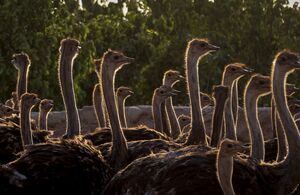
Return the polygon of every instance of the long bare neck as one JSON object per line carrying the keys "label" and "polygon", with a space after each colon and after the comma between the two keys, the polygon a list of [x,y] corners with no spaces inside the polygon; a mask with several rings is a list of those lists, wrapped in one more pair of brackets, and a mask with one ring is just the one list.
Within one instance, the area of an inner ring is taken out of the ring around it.
{"label": "long bare neck", "polygon": [[259,122],[257,109],[258,95],[253,93],[251,89],[246,89],[244,103],[244,109],[246,121],[247,126],[249,131],[251,142],[251,149],[250,156],[255,159],[259,161],[264,161],[265,154],[264,141],[264,140],[261,127]]}
{"label": "long bare neck", "polygon": [[283,126],[284,127],[288,145],[288,153],[285,159],[282,164],[286,165],[287,167],[284,177],[281,177],[281,182],[285,184],[282,186],[277,186],[277,190],[279,188],[285,194],[291,193],[292,188],[294,188],[299,184],[300,178],[300,137],[298,129],[293,119],[288,107],[286,96],[285,85],[287,76],[284,72],[279,70],[279,65],[275,65],[272,76],[272,90],[277,110]]}
{"label": "long bare neck", "polygon": [[287,147],[286,138],[285,134],[284,129],[280,120],[278,113],[276,111],[275,116],[275,127],[276,131],[275,131],[277,139],[277,145],[278,151],[276,161],[279,162],[283,160],[287,154]]}
{"label": "long bare neck", "polygon": [[43,109],[40,109],[39,116],[39,129],[42,130],[48,130],[47,121],[48,115],[49,113],[50,112]]}
{"label": "long bare neck", "polygon": [[105,127],[105,121],[106,121],[105,117],[103,101],[100,85],[95,85],[93,93],[93,105],[95,113],[98,123],[99,127],[101,128]]}
{"label": "long bare neck", "polygon": [[158,99],[157,95],[155,95],[155,92],[152,99],[152,112],[154,123],[154,129],[162,133],[164,133],[163,131],[163,127],[161,115],[161,103]]}
{"label": "long bare neck", "polygon": [[[173,106],[172,97],[170,97],[165,100],[165,104],[162,104],[162,112],[164,112],[164,108],[163,105],[165,105],[165,109],[167,113],[167,116],[169,120],[169,123],[167,123],[169,126],[169,128],[168,128],[171,132],[173,138],[177,138],[180,134],[180,127],[175,110]],[[166,82],[164,79],[163,85],[166,85],[172,87],[173,85],[172,83]]]}
{"label": "long bare neck", "polygon": [[232,95],[232,109],[233,115],[234,125],[237,126],[238,116],[238,106],[239,108],[238,99],[238,80],[235,80],[233,84]]}
{"label": "long bare neck", "polygon": [[17,89],[18,99],[20,99],[21,95],[27,92],[28,76],[29,69],[28,67],[26,68],[22,68],[18,70],[18,76]]}
{"label": "long bare neck", "polygon": [[231,156],[223,155],[221,150],[219,153],[217,159],[217,174],[220,185],[224,194],[225,195],[235,195],[234,189],[232,183],[233,165],[233,157]]}
{"label": "long bare neck", "polygon": [[202,114],[200,99],[199,95],[200,91],[199,81],[198,74],[198,61],[199,59],[195,57],[188,51],[186,62],[186,75],[188,88],[190,104],[191,116],[191,128],[189,136],[187,140],[186,144],[190,145],[193,144],[198,144],[207,145],[203,115]]}
{"label": "long bare neck", "polygon": [[125,100],[127,99],[119,96],[117,98],[118,100],[117,105],[118,103],[118,108],[120,120],[121,125],[123,128],[127,128],[126,114],[125,111]]}
{"label": "long bare neck", "polygon": [[225,125],[225,137],[230,139],[233,140],[237,140],[236,133],[236,128],[234,122],[233,114],[232,109],[232,103],[233,91],[233,87],[234,81],[224,78],[222,84],[229,87],[229,98],[225,105],[225,112],[224,116],[225,120],[224,119]]}
{"label": "long bare neck", "polygon": [[69,57],[64,57],[63,53],[59,64],[59,74],[60,86],[66,111],[66,137],[68,138],[72,138],[77,135],[80,135],[81,133],[80,121],[78,112],[76,104],[74,88],[72,73],[73,71],[73,58]]}
{"label": "long bare neck", "polygon": [[211,139],[211,146],[213,147],[217,147],[219,144],[221,136],[223,120],[224,116],[224,109],[226,101],[228,101],[228,97],[227,94],[216,94],[215,99],[215,109],[213,115],[213,129]]}
{"label": "long bare neck", "polygon": [[31,117],[31,108],[27,106],[21,101],[21,105],[20,120],[21,131],[21,135],[23,146],[30,145],[34,144],[33,143],[32,135],[31,130],[31,125],[30,121]]}
{"label": "long bare neck", "polygon": [[128,148],[127,143],[125,137],[121,128],[119,116],[117,107],[116,102],[115,94],[114,93],[115,89],[114,84],[115,76],[115,72],[113,71],[108,70],[106,65],[105,67],[103,64],[102,68],[102,72],[101,70],[102,77],[101,84],[106,107],[107,109],[109,122],[110,122],[112,133],[112,141],[111,158],[111,162],[114,167],[114,168],[119,169],[125,166],[127,162],[128,158]]}
{"label": "long bare neck", "polygon": [[170,119],[167,113],[166,102],[162,102],[161,105],[161,113],[160,117],[161,116],[162,124],[163,134],[164,132],[167,136],[171,137],[171,127],[170,123],[171,123]]}

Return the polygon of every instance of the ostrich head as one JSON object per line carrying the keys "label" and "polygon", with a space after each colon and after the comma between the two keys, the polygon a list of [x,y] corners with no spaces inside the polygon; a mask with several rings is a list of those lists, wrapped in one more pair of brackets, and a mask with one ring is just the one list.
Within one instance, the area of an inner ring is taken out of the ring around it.
{"label": "ostrich head", "polygon": [[264,76],[260,74],[254,74],[250,79],[247,85],[247,89],[248,88],[254,92],[252,93],[255,93],[261,96],[267,95],[270,94],[271,90],[271,84],[270,77],[268,76]]}
{"label": "ostrich head", "polygon": [[40,103],[41,100],[37,97],[37,94],[31,93],[26,93],[21,96],[21,101],[24,107],[25,105],[25,107],[30,109]]}
{"label": "ostrich head", "polygon": [[183,78],[185,77],[181,75],[179,71],[173,70],[169,70],[165,72],[164,75],[164,79],[163,77],[164,82],[163,82],[165,85],[172,86],[181,80],[185,79]]}
{"label": "ostrich head", "polygon": [[192,40],[188,43],[188,47],[187,51],[190,51],[193,56],[197,59],[198,59],[202,56],[207,55],[208,53],[216,51],[220,49],[220,48],[216,46],[209,43],[208,42],[207,40],[203,39],[197,39],[197,38]]}
{"label": "ostrich head", "polygon": [[118,88],[116,93],[117,97],[119,97],[123,99],[130,97],[133,93],[134,95],[134,93],[131,88],[122,86]]}
{"label": "ostrich head", "polygon": [[176,90],[171,87],[163,85],[158,88],[156,88],[154,92],[154,96],[157,98],[158,102],[162,103],[165,100],[169,97],[177,95],[179,91]]}
{"label": "ostrich head", "polygon": [[[80,46],[80,42],[78,40],[67,38],[69,39],[64,39],[62,40],[60,46],[59,51],[62,55],[63,53],[65,57],[68,58],[74,59],[78,54],[79,51],[81,47]],[[61,54],[60,56],[62,56]]]}
{"label": "ostrich head", "polygon": [[249,73],[251,73],[253,70],[249,68],[244,64],[240,63],[234,63],[226,66],[224,70],[224,77],[229,80],[232,81],[233,81],[242,77],[246,74]]}
{"label": "ostrich head", "polygon": [[45,99],[43,99],[40,103],[40,109],[46,111],[44,112],[49,112],[53,107],[54,105],[53,100]]}
{"label": "ostrich head", "polygon": [[27,54],[22,52],[23,53],[15,54],[12,56],[12,61],[11,61],[13,65],[14,65],[16,69],[21,70],[25,70],[30,67],[31,62],[28,55]]}
{"label": "ostrich head", "polygon": [[[287,50],[283,50],[285,51],[280,52],[276,55],[274,63],[277,66],[275,67],[281,70],[279,71],[285,72],[289,72],[289,73],[294,71],[295,69],[299,69],[300,67],[300,61],[298,55]],[[273,70],[274,72],[274,69]]]}

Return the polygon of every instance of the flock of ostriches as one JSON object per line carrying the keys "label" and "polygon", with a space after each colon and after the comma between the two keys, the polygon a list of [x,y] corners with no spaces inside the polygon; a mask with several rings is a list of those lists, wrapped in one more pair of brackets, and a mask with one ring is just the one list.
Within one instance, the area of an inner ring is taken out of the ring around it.
{"label": "flock of ostriches", "polygon": [[[74,39],[63,39],[59,48],[58,77],[62,96],[66,112],[66,133],[60,137],[54,137],[52,131],[47,126],[48,115],[53,106],[53,101],[46,99],[40,100],[35,93],[27,93],[27,88],[30,59],[25,53],[14,54],[12,62],[18,72],[16,92],[11,93],[13,97],[0,106],[0,194],[102,194],[106,195],[129,194],[165,195],[220,194],[231,195],[264,194],[277,195],[300,194],[300,136],[297,122],[300,121],[299,102],[293,95],[297,89],[294,84],[287,84],[287,76],[295,70],[300,69],[300,60],[298,55],[288,50],[281,51],[273,58],[271,76],[256,74],[244,64],[235,63],[225,66],[221,85],[215,85],[211,96],[200,92],[198,70],[198,63],[202,57],[220,49],[203,39],[193,39],[187,44],[185,56],[185,76],[174,70],[169,70],[164,74],[163,83],[153,93],[152,101],[153,129],[146,126],[127,127],[125,108],[125,100],[133,93],[129,87],[120,87],[115,91],[115,77],[118,70],[134,61],[122,53],[108,49],[99,60],[95,60],[96,70],[99,80],[93,91],[93,103],[99,126],[94,132],[82,135],[78,111],[76,104],[72,74],[73,64],[80,48],[80,42]],[[264,139],[258,115],[258,98],[271,94],[271,110],[270,131],[276,133],[276,138],[269,140]],[[186,80],[189,98],[190,116],[180,115],[178,119],[171,100],[180,92],[172,88],[180,80]],[[238,109],[243,110],[251,141],[247,143],[238,140],[236,135],[239,116]],[[237,86],[239,79],[248,73],[252,74],[244,89],[242,108],[239,108]],[[211,132],[206,131],[202,112],[202,108],[209,104],[213,109]],[[39,104],[39,118],[37,123],[31,119],[31,109]]]}

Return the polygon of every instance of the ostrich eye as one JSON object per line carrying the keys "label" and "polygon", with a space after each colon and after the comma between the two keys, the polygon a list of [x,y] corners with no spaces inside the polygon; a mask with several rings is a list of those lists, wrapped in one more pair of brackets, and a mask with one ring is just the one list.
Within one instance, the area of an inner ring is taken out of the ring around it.
{"label": "ostrich eye", "polygon": [[115,60],[117,60],[121,57],[119,55],[115,55],[113,58]]}
{"label": "ostrich eye", "polygon": [[261,85],[264,85],[266,83],[263,81],[259,81],[260,86]]}
{"label": "ostrich eye", "polygon": [[231,68],[231,71],[234,71],[232,72],[236,71],[236,68]]}
{"label": "ostrich eye", "polygon": [[204,98],[203,96],[203,100],[207,101],[208,99],[209,98],[205,96]]}
{"label": "ostrich eye", "polygon": [[8,109],[7,107],[6,112],[11,112],[13,110],[9,108]]}
{"label": "ostrich eye", "polygon": [[202,47],[202,48],[206,46],[206,43],[202,42],[201,44],[200,42],[200,47]]}
{"label": "ostrich eye", "polygon": [[228,144],[227,146],[228,148],[232,148],[234,146],[232,144]]}
{"label": "ostrich eye", "polygon": [[186,119],[182,119],[182,121],[186,121]]}
{"label": "ostrich eye", "polygon": [[164,94],[164,91],[161,91],[158,93],[163,94]]}
{"label": "ostrich eye", "polygon": [[281,61],[285,62],[286,61],[286,57],[282,56],[284,57],[281,57]]}

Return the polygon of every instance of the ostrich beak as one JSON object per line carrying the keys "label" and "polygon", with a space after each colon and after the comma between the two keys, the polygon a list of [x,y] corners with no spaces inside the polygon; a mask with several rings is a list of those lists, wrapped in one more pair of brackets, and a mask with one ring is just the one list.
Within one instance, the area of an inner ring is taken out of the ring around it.
{"label": "ostrich beak", "polygon": [[213,52],[216,51],[217,51],[221,48],[220,47],[210,44],[209,43],[208,49]]}
{"label": "ostrich beak", "polygon": [[294,64],[295,68],[300,69],[300,61],[299,59],[296,63],[295,61],[295,66]]}
{"label": "ostrich beak", "polygon": [[242,69],[246,74],[254,72],[254,69],[248,67],[245,67]]}
{"label": "ostrich beak", "polygon": [[178,75],[178,79],[180,80],[184,80],[186,78],[184,76],[180,75]]}
{"label": "ostrich beak", "polygon": [[129,58],[131,57],[124,56],[123,62],[124,66],[126,64],[130,64],[134,62],[136,60],[133,58]]}

